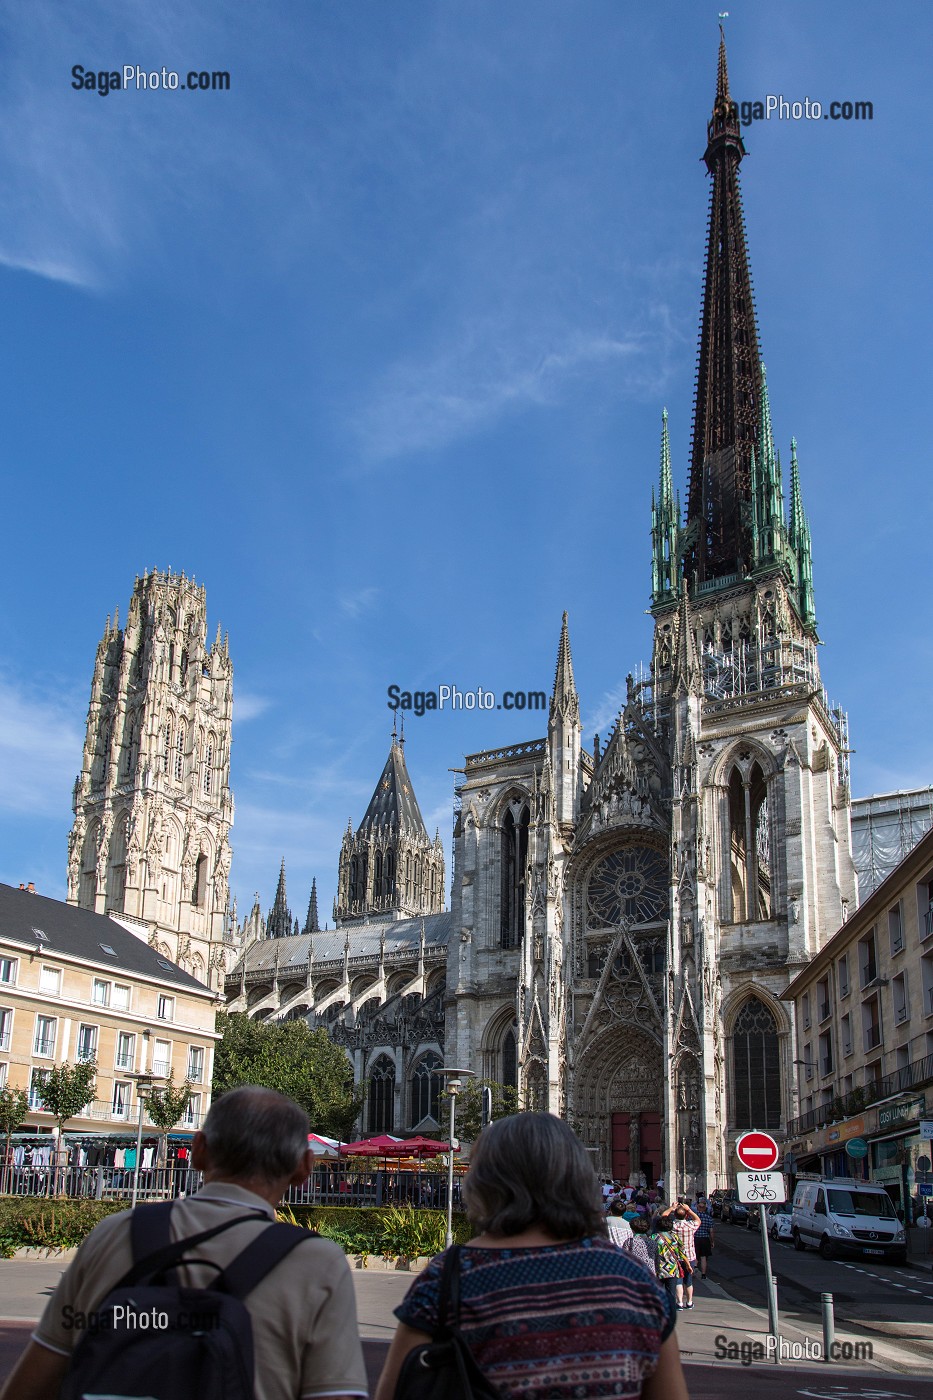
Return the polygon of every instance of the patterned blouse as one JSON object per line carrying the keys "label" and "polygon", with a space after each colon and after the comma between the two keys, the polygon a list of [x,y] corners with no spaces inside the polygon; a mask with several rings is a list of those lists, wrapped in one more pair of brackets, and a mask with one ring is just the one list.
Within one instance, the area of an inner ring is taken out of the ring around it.
{"label": "patterned blouse", "polygon": [[[671,1334],[676,1316],[671,1298],[620,1250],[605,1239],[596,1237],[552,1245],[495,1249],[462,1247],[460,1329],[477,1362],[505,1400],[588,1400],[592,1397],[637,1400],[645,1380],[655,1372],[661,1343]],[[435,1257],[394,1312],[407,1326],[431,1334],[437,1326],[440,1278],[445,1255]]]}

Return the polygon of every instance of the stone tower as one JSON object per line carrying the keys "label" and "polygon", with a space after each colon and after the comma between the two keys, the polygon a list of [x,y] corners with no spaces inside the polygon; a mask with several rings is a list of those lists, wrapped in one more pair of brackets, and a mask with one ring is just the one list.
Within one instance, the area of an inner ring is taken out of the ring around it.
{"label": "stone tower", "polygon": [[655,630],[651,677],[633,696],[633,706],[669,754],[671,829],[670,937],[662,1041],[670,1071],[665,1091],[666,1156],[673,1176],[714,1184],[735,1166],[731,1147],[738,1130],[753,1127],[778,1131],[795,1112],[791,1011],[779,999],[789,980],[839,926],[858,895],[850,851],[848,745],[845,715],[830,707],[819,674],[809,526],[803,513],[796,449],[792,440],[790,510],[786,518],[780,458],[775,448],[766,378],[760,354],[738,179],[744,149],[721,42],[716,94],[704,157],[712,182],[687,511],[682,529],[673,496],[667,418],[663,420],[659,494],[652,508],[652,608]]}
{"label": "stone tower", "polygon": [[68,902],[115,915],[170,958],[212,987],[222,988],[226,962],[228,886],[233,800],[229,785],[232,702],[232,668],[226,639],[208,646],[205,590],[183,575],[152,573],[136,579],[125,626],[108,619],[95,661],[81,773],[75,782],[68,860]]}
{"label": "stone tower", "polygon": [[[430,841],[405,762],[404,741],[393,732],[389,756],[365,814],[355,834],[349,824],[341,848],[334,916],[339,925],[381,916],[394,919],[443,912],[445,899],[445,862],[439,833]],[[316,889],[314,914],[317,918]]]}
{"label": "stone tower", "polygon": [[837,928],[857,896],[850,848],[847,721],[828,704],[819,674],[809,526],[803,511],[795,443],[791,445],[789,515],[760,354],[738,179],[744,151],[722,43],[705,159],[712,182],[691,468],[685,521],[674,495],[667,413],[663,415],[659,489],[651,504],[653,655],[650,671],[628,676],[626,699],[607,737],[584,750],[565,615],[546,736],[468,756],[458,788],[448,986],[455,1024],[447,1059],[517,1088],[525,1107],[545,1106],[570,1118],[593,1153],[596,1168],[623,1180],[667,1174],[669,1187],[711,1189],[729,1182],[733,1139],[741,1128],[780,1129],[795,1113],[791,1013],[779,998],[792,977]]}

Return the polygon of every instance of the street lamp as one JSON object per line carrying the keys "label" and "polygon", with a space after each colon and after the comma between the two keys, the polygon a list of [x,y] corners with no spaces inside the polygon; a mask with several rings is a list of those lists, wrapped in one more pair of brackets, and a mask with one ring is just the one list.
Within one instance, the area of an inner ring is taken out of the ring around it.
{"label": "street lamp", "polygon": [[442,1067],[436,1072],[445,1077],[447,1090],[450,1100],[448,1172],[447,1195],[447,1214],[446,1247],[449,1248],[453,1243],[452,1216],[453,1210],[454,1144],[456,1095],[461,1091],[463,1076],[475,1077],[475,1071],[453,1067]]}
{"label": "street lamp", "polygon": [[129,1076],[136,1081],[138,1105],[139,1105],[137,1138],[136,1145],[136,1158],[133,1176],[131,1206],[135,1208],[137,1201],[140,1164],[142,1145],[143,1123],[144,1108],[146,1099],[154,1087],[154,1082],[157,1076],[149,1072],[144,1071]]}

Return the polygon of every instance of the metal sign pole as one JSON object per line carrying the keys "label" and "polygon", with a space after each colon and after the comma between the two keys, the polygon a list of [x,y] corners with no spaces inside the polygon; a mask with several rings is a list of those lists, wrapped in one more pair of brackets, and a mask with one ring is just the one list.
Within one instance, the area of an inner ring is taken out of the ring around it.
{"label": "metal sign pole", "polygon": [[779,1357],[779,1348],[777,1344],[778,1334],[778,1315],[776,1291],[770,1256],[770,1243],[767,1230],[765,1203],[761,1203],[759,1207],[759,1213],[768,1302],[769,1326],[769,1333],[775,1337],[776,1348],[775,1355]]}

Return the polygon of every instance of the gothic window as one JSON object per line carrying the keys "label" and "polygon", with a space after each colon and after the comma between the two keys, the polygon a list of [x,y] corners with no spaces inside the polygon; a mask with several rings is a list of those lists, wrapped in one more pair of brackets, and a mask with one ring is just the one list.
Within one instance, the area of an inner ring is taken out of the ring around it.
{"label": "gothic window", "polygon": [[547,1088],[545,1066],[539,1061],[532,1061],[525,1075],[524,1096],[526,1110],[538,1112],[543,1112],[547,1110]]}
{"label": "gothic window", "polygon": [[179,675],[180,682],[182,685],[186,682],[188,667],[188,651],[184,648],[180,652]]}
{"label": "gothic window", "polygon": [[392,851],[387,851],[385,855],[383,868],[384,872],[384,888],[386,896],[391,899],[394,894],[394,864]]}
{"label": "gothic window", "polygon": [[207,856],[203,853],[198,856],[195,871],[191,902],[196,907],[204,909],[206,904],[206,893],[208,862]]}
{"label": "gothic window", "polygon": [[350,898],[351,904],[364,905],[366,898],[367,868],[367,859],[365,855],[359,857],[355,856],[350,859]]}
{"label": "gothic window", "polygon": [[501,854],[500,947],[509,949],[518,947],[524,931],[525,901],[525,877],[528,855],[529,810],[527,805],[520,807],[515,803],[507,811],[502,827]]}
{"label": "gothic window", "polygon": [[604,946],[598,946],[590,949],[587,956],[587,976],[591,979],[597,980],[601,975],[606,955],[606,950]]}
{"label": "gothic window", "polygon": [[411,1107],[410,1120],[413,1127],[426,1118],[431,1118],[436,1122],[440,1123],[440,1105],[441,1077],[438,1072],[441,1067],[441,1059],[433,1053],[425,1056],[418,1062],[411,1079]]}
{"label": "gothic window", "polygon": [[501,1042],[500,1061],[500,1082],[506,1087],[517,1088],[517,1042],[514,1028],[510,1027],[506,1032]]}
{"label": "gothic window", "polygon": [[421,866],[420,859],[416,857],[414,864],[414,884],[413,888],[415,901],[420,904],[421,896]]}
{"label": "gothic window", "polygon": [[664,855],[647,846],[629,846],[606,856],[595,868],[590,877],[587,895],[587,923],[590,928],[614,927],[623,923],[638,924],[654,922],[666,917],[668,907],[669,863]]}
{"label": "gothic window", "polygon": [[382,898],[383,892],[383,857],[382,852],[376,851],[374,858],[374,887],[373,892],[376,899]]}
{"label": "gothic window", "polygon": [[175,744],[174,775],[176,781],[181,781],[183,776],[184,768],[184,761],[186,730],[184,723],[180,722],[177,729]]}
{"label": "gothic window", "polygon": [[88,909],[94,909],[97,889],[96,848],[97,826],[90,826],[86,834],[83,850],[80,884],[79,903],[81,907]]}
{"label": "gothic window", "polygon": [[752,996],[744,1005],[735,1023],[732,1038],[733,1092],[733,1121],[736,1128],[772,1129],[780,1127],[782,1119],[779,1046],[777,1027],[772,1013],[759,998]]}
{"label": "gothic window", "polygon": [[375,1062],[370,1071],[369,1083],[368,1126],[369,1133],[375,1135],[392,1132],[394,1124],[394,1105],[396,1073],[394,1064],[388,1056],[382,1055]]}
{"label": "gothic window", "polygon": [[738,766],[734,766],[729,776],[728,791],[732,904],[731,917],[733,922],[751,922],[770,918],[771,902],[770,837],[767,801],[767,788],[762,770],[758,763],[753,763],[746,779]]}
{"label": "gothic window", "polygon": [[210,795],[212,787],[212,772],[214,745],[212,736],[208,735],[204,749],[203,768],[203,791],[205,795]]}
{"label": "gothic window", "polygon": [[430,896],[432,907],[433,907],[436,901],[436,892],[437,872],[436,867],[432,862],[430,874]]}
{"label": "gothic window", "polygon": [[410,854],[407,854],[405,862],[405,893],[406,901],[410,903],[412,896],[412,859]]}
{"label": "gothic window", "polygon": [[172,747],[172,723],[170,717],[166,722],[163,732],[163,740],[161,760],[163,773],[167,774],[169,770],[170,758]]}

